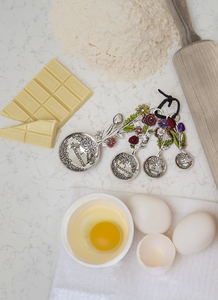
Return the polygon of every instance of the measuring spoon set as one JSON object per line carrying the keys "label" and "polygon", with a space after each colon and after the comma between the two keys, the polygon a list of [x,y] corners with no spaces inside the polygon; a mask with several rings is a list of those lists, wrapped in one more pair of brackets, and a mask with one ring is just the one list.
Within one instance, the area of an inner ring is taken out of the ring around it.
{"label": "measuring spoon set", "polygon": [[[131,151],[118,153],[112,160],[111,165],[111,171],[118,179],[126,181],[134,179],[137,175],[139,171],[139,162],[136,156],[137,151],[146,147],[152,134],[157,138],[158,152],[154,155],[147,158],[143,165],[144,172],[150,177],[155,178],[161,177],[166,171],[167,167],[166,163],[162,157],[162,152],[170,148],[173,143],[178,147],[179,153],[176,155],[175,162],[178,167],[182,169],[188,169],[192,167],[193,163],[193,158],[189,153],[185,152],[186,142],[185,125],[179,121],[180,102],[177,99],[158,90],[162,94],[166,97],[158,107],[150,107],[144,104],[140,105],[136,109],[136,113],[132,115],[124,121],[122,114],[119,113],[114,116],[113,123],[109,125],[103,130],[95,132],[95,138],[86,133],[78,132],[68,135],[61,143],[59,149],[59,155],[60,159],[65,166],[72,171],[81,172],[91,169],[97,164],[100,156],[100,145],[112,148],[116,144],[117,140],[124,137],[124,133],[130,133],[134,134],[128,140],[130,145]],[[167,102],[169,108],[173,102],[177,102],[177,109],[175,113],[168,115],[164,115],[162,108]]]}

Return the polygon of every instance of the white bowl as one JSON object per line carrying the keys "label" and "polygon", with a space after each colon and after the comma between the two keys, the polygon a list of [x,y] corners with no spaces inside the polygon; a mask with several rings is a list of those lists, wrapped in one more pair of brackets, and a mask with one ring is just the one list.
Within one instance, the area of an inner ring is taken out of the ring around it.
{"label": "white bowl", "polygon": [[[65,212],[62,219],[60,229],[60,236],[62,244],[65,250],[69,255],[72,258],[79,263],[86,266],[95,268],[104,267],[110,266],[115,264],[119,261],[125,256],[129,249],[132,243],[134,231],[134,225],[131,213],[127,207],[122,201],[115,197],[109,194],[103,193],[92,193],[83,196],[79,198],[70,205]],[[68,223],[72,215],[77,209],[81,207],[81,211],[86,207],[92,205],[91,200],[95,204],[109,203],[113,206],[117,207],[125,216],[127,220],[129,229],[127,241],[123,249],[116,257],[109,261],[103,263],[89,262],[84,261],[81,257],[81,260],[73,251],[69,244],[67,234]]]}

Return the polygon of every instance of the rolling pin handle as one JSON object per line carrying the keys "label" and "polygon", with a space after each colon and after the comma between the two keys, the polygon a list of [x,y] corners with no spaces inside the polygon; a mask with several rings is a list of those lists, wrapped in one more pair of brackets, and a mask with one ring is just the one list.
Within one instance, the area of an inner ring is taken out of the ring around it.
{"label": "rolling pin handle", "polygon": [[201,37],[196,33],[191,17],[187,2],[187,0],[165,0],[165,1],[170,12],[173,18],[179,32],[182,47],[186,46],[190,44],[201,40]]}

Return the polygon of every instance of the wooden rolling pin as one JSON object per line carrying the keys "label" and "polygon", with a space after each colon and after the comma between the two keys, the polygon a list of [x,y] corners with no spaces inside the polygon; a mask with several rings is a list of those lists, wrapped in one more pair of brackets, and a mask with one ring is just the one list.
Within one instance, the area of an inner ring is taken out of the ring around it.
{"label": "wooden rolling pin", "polygon": [[182,48],[173,56],[173,62],[186,99],[202,144],[217,187],[218,187],[218,45],[213,40],[202,40],[195,30],[191,18],[186,0],[165,0],[177,27],[180,35],[181,43]]}

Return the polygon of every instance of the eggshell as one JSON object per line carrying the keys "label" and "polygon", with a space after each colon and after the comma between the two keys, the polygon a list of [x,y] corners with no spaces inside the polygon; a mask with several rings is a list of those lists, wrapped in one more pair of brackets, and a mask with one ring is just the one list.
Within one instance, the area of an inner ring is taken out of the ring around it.
{"label": "eggshell", "polygon": [[195,212],[190,214],[186,216],[179,222],[174,231],[173,236],[173,242],[177,250],[181,254],[186,255],[190,255],[195,254],[204,250],[213,242],[216,236],[217,232],[217,226],[216,221],[212,215],[206,212],[201,211]]}
{"label": "eggshell", "polygon": [[161,199],[157,197],[151,195],[145,194],[135,194],[129,198],[127,202],[127,205],[132,215],[135,226],[137,229],[146,234],[153,233],[162,233],[166,232],[169,228],[172,220],[171,212],[169,208],[165,202]]}
{"label": "eggshell", "polygon": [[164,274],[172,265],[176,254],[176,250],[174,245],[170,239],[162,234],[156,233],[152,233],[147,235],[142,239],[138,245],[136,253],[138,261],[140,266],[150,274],[157,275]]}

